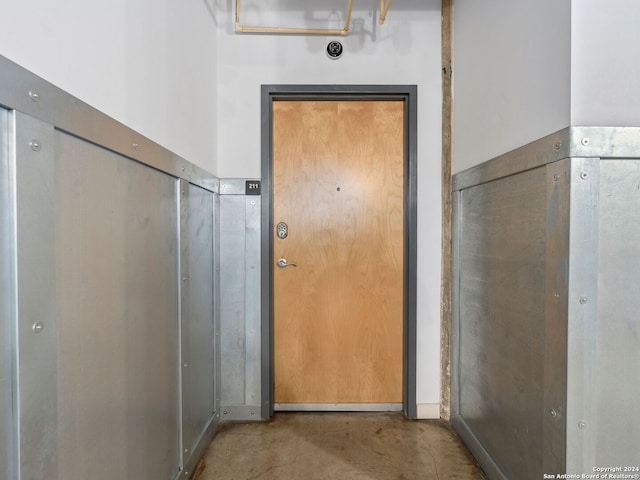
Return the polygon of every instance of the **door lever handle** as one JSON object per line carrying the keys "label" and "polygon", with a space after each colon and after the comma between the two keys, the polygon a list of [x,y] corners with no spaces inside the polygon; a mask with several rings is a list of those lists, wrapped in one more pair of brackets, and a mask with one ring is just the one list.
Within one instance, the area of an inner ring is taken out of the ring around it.
{"label": "door lever handle", "polygon": [[293,267],[297,267],[297,264],[293,263],[288,263],[286,259],[284,258],[280,258],[277,262],[278,267],[280,268],[284,268],[292,266]]}

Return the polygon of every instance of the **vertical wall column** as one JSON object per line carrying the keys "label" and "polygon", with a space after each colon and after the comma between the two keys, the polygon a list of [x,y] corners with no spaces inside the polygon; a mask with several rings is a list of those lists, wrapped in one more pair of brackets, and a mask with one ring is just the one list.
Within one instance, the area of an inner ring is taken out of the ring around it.
{"label": "vertical wall column", "polygon": [[221,313],[221,368],[222,372],[221,387],[222,420],[259,420],[261,416],[261,343],[260,237],[261,199],[259,195],[246,195],[246,179],[220,179],[220,297]]}

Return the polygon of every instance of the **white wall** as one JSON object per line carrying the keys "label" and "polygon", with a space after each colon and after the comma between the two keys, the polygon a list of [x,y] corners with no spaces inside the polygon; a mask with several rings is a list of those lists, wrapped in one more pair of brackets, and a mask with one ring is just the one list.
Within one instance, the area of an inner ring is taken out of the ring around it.
{"label": "white wall", "polygon": [[571,125],[606,126],[640,126],[640,89],[637,84],[640,79],[640,63],[638,59],[638,48],[640,41],[638,26],[640,22],[640,3],[636,0],[572,0],[572,70]]}
{"label": "white wall", "polygon": [[[453,172],[459,172],[570,125],[570,81],[571,1],[567,0],[454,0],[454,87]],[[600,3],[605,11],[611,3],[589,0],[593,4]]]}
{"label": "white wall", "polygon": [[212,172],[215,167],[216,130],[215,126],[216,28],[212,0],[114,0],[104,1],[68,0],[53,2],[46,0],[0,0],[2,23],[0,30],[0,54],[17,63],[181,156]]}
{"label": "white wall", "polygon": [[[260,84],[418,84],[418,303],[418,369],[417,400],[419,404],[439,404],[441,217],[440,213],[441,109],[440,25],[441,21],[440,0],[407,0],[392,3],[386,23],[382,26],[377,24],[377,1],[355,2],[351,34],[341,39],[345,48],[343,59],[331,60],[324,54],[329,37],[234,34],[234,17],[231,2],[220,5],[218,35],[218,176],[225,177],[261,177],[260,126]],[[311,26],[317,28],[340,28],[342,21],[338,12],[323,12],[318,10],[318,2],[281,0],[278,9],[269,9],[267,0],[248,4],[246,21],[265,24],[275,20],[282,26]],[[334,2],[335,7],[345,7],[346,1]],[[308,18],[318,19],[309,23]]]}

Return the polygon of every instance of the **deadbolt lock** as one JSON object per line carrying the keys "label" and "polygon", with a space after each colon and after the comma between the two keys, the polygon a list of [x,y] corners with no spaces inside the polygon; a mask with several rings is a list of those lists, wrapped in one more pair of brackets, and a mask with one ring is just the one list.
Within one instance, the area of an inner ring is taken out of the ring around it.
{"label": "deadbolt lock", "polygon": [[284,222],[279,222],[276,227],[277,236],[279,239],[283,239],[287,238],[288,234],[288,225]]}

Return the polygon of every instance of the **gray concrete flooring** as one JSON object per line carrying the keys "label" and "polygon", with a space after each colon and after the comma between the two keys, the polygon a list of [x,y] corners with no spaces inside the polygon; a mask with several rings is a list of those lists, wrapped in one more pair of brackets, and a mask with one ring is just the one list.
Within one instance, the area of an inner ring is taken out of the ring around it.
{"label": "gray concrete flooring", "polygon": [[325,479],[360,479],[364,480],[409,479],[461,479],[468,480],[485,479],[480,468],[451,427],[443,421],[408,421],[400,414],[374,413],[281,413],[275,415],[272,421],[261,423],[230,423],[222,425],[205,454],[194,479],[199,480],[302,479],[306,480]]}

